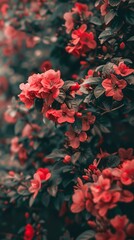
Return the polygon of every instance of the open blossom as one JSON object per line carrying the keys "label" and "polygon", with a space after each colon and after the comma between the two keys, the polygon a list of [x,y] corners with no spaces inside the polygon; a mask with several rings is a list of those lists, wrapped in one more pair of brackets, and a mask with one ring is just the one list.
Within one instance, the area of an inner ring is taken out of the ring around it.
{"label": "open blossom", "polygon": [[103,79],[102,86],[104,87],[105,91],[105,95],[110,97],[114,97],[112,98],[117,101],[121,101],[123,97],[123,94],[122,89],[124,89],[127,85],[126,81],[124,80],[120,80],[113,74],[111,74],[111,77],[104,80]]}
{"label": "open blossom", "polygon": [[90,125],[92,125],[95,121],[96,117],[94,115],[93,116],[91,112],[88,112],[87,115],[82,118],[82,131],[88,131],[90,129]]}
{"label": "open blossom", "polygon": [[31,186],[29,188],[29,192],[34,194],[33,197],[33,198],[37,198],[36,197],[38,193],[41,188],[41,179],[39,174],[37,173],[34,174],[34,179],[31,180]]}
{"label": "open blossom", "polygon": [[116,74],[119,75],[123,76],[127,76],[133,73],[134,73],[134,69],[129,68],[124,62],[120,62],[118,66],[114,65],[113,67]]}
{"label": "open blossom", "polygon": [[51,104],[55,98],[57,98],[59,94],[59,89],[63,86],[64,82],[63,81],[60,77],[60,71],[55,72],[54,70],[50,70],[46,71],[47,72],[41,74],[42,79],[41,81],[42,87],[39,92],[39,94],[40,94],[42,98],[46,98],[49,105],[50,104]]}
{"label": "open blossom", "polygon": [[54,100],[54,99],[58,97],[59,93],[59,89],[63,86],[64,82],[63,81],[60,77],[60,71],[57,71],[57,72],[51,69],[41,74],[34,74],[28,78],[28,83],[24,84],[25,83],[20,84],[20,88],[22,91],[19,95],[20,100],[25,103],[26,107],[29,108],[34,104],[34,102],[35,98],[39,98],[44,99],[47,105],[50,105]]}
{"label": "open blossom", "polygon": [[74,190],[74,195],[73,193],[72,200],[73,202],[71,206],[71,210],[73,213],[77,213],[83,211],[85,209],[86,205],[86,199],[88,196],[88,185],[84,184],[83,186],[83,184],[81,180],[81,179],[78,178],[78,185],[77,189]]}
{"label": "open blossom", "polygon": [[83,131],[79,133],[74,132],[72,128],[69,128],[71,129],[64,134],[67,136],[69,140],[69,144],[72,148],[76,149],[77,148],[80,146],[80,142],[85,142],[87,139],[87,134],[84,132]]}
{"label": "open blossom", "polygon": [[75,119],[74,117],[75,113],[75,110],[71,109],[70,109],[65,105],[67,104],[63,104],[62,103],[61,108],[60,112],[61,110],[61,115],[58,119],[58,121],[57,119],[58,123],[62,123],[66,122],[70,123],[74,123]]}
{"label": "open blossom", "polygon": [[75,120],[74,116],[75,114],[75,110],[71,109],[70,109],[65,105],[67,104],[63,104],[62,103],[61,108],[60,110],[50,109],[46,112],[45,116],[49,119],[60,124],[63,123],[67,122],[70,123],[74,123]]}
{"label": "open blossom", "polygon": [[119,230],[120,229],[124,229],[128,223],[129,221],[126,215],[121,216],[119,215],[116,216],[112,219],[110,220],[111,224],[115,229]]}
{"label": "open blossom", "polygon": [[53,121],[57,123],[58,118],[61,117],[61,111],[59,110],[54,109],[50,109],[48,110],[47,110],[45,114],[46,118],[48,118],[48,119]]}
{"label": "open blossom", "polygon": [[35,231],[34,230],[33,226],[31,224],[27,224],[25,227],[24,238],[24,240],[32,240],[34,236]]}
{"label": "open blossom", "polygon": [[81,56],[79,55],[85,56],[85,53],[92,49],[95,49],[96,47],[96,41],[94,40],[94,36],[93,32],[86,32],[87,28],[87,26],[86,24],[82,24],[84,25],[80,25],[82,26],[76,30],[73,31],[71,37],[72,35],[72,40],[70,41],[70,45],[67,46],[66,49],[67,52],[72,54],[76,56]]}

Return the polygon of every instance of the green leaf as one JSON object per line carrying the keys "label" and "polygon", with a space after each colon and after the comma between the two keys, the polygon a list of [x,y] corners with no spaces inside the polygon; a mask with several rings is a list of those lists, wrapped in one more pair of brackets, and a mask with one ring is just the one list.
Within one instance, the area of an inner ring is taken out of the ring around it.
{"label": "green leaf", "polygon": [[125,18],[128,24],[129,22],[130,25],[134,25],[134,12],[131,8],[131,10],[127,11],[127,14],[126,12]]}
{"label": "green leaf", "polygon": [[35,200],[35,197],[34,199],[32,195],[29,201],[29,207],[33,207],[32,206]]}
{"label": "green leaf", "polygon": [[18,120],[16,124],[15,125],[15,133],[17,136],[20,132],[21,134],[21,132],[25,125],[25,122],[22,120]]}
{"label": "green leaf", "polygon": [[124,79],[129,83],[127,84],[134,85],[134,75],[129,75],[131,76],[128,76]]}
{"label": "green leaf", "polygon": [[56,101],[57,101],[62,104],[64,101],[66,97],[66,96],[65,92],[61,89],[59,95],[56,99]]}
{"label": "green leaf", "polygon": [[108,12],[105,16],[104,20],[106,25],[111,22],[112,19],[113,21],[114,16],[115,18],[116,12],[113,10],[112,10]]}
{"label": "green leaf", "polygon": [[134,41],[134,36],[130,37],[127,41],[127,42],[132,41]]}
{"label": "green leaf", "polygon": [[123,25],[123,21],[119,18],[121,17],[115,17],[112,21],[110,25],[111,28],[113,32],[117,33],[121,28]]}
{"label": "green leaf", "polygon": [[57,195],[58,187],[57,185],[53,185],[53,186],[47,188],[48,193],[52,196],[55,197]]}
{"label": "green leaf", "polygon": [[101,26],[102,24],[101,19],[97,18],[99,17],[93,16],[90,18],[90,23],[92,23],[96,25]]}
{"label": "green leaf", "polygon": [[109,0],[109,4],[114,7],[114,6],[118,6],[120,4],[121,0]]}
{"label": "green leaf", "polygon": [[95,232],[91,230],[88,230],[84,232],[77,237],[76,240],[87,240],[94,239],[95,235]]}
{"label": "green leaf", "polygon": [[99,98],[105,91],[105,89],[101,86],[97,86],[94,90],[94,94],[96,98]]}
{"label": "green leaf", "polygon": [[96,85],[101,82],[101,78],[97,77],[90,77],[86,79],[85,79],[83,84],[89,84],[87,83],[91,84],[95,84]]}

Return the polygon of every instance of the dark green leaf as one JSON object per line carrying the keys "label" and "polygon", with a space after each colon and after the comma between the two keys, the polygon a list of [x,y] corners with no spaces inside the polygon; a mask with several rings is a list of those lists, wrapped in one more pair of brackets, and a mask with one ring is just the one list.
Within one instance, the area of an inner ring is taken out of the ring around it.
{"label": "dark green leaf", "polygon": [[85,79],[83,84],[89,84],[87,83],[91,84],[95,84],[96,85],[101,82],[101,78],[97,77],[90,77],[86,79]]}
{"label": "dark green leaf", "polygon": [[16,124],[15,125],[15,133],[16,135],[20,133],[21,133],[21,132],[25,125],[25,122],[21,120],[18,120]]}
{"label": "dark green leaf", "polygon": [[115,18],[116,12],[113,10],[112,10],[108,12],[105,16],[104,20],[106,25],[111,22],[112,19],[113,21],[114,16]]}
{"label": "dark green leaf", "polygon": [[92,16],[90,20],[90,23],[92,23],[99,26],[102,25],[101,19],[97,18],[99,17],[93,16]]}
{"label": "dark green leaf", "polygon": [[105,89],[101,86],[97,86],[94,90],[94,94],[96,98],[99,98],[105,91]]}
{"label": "dark green leaf", "polygon": [[77,237],[76,240],[87,240],[94,239],[95,235],[95,232],[91,230],[88,230],[84,232]]}
{"label": "dark green leaf", "polygon": [[121,0],[109,0],[109,4],[114,7],[114,6],[118,6],[120,4]]}

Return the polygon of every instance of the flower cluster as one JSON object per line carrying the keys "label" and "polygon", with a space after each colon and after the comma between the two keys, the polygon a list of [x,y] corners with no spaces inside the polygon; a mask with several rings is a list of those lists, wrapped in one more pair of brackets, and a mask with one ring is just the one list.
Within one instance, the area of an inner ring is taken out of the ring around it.
{"label": "flower cluster", "polygon": [[[97,225],[101,227],[101,230],[98,229],[98,233],[100,231],[102,232],[96,234],[96,239],[107,239],[107,237],[118,237],[121,233],[122,239],[126,239],[126,236],[132,236],[133,232],[134,224],[129,223],[127,216],[122,216],[116,215],[113,219],[108,219],[108,212],[109,214],[111,209],[120,209],[120,203],[125,203],[127,204],[134,201],[134,197],[132,192],[132,188],[134,183],[134,160],[125,160],[119,167],[115,168],[109,168],[102,170],[102,172],[97,171],[96,167],[92,168],[89,165],[89,169],[92,169],[92,172],[94,181],[83,184],[81,180],[82,179],[78,179],[78,185],[74,192],[72,199],[73,202],[71,206],[71,211],[74,213],[78,213],[86,209],[86,211],[92,214],[94,220],[92,221],[89,220],[88,223],[91,226],[97,227]],[[115,228],[115,233],[113,234],[108,225],[108,222],[111,226],[111,228]],[[107,218],[108,220],[105,224],[104,222]],[[130,186],[127,190],[126,186]],[[109,230],[105,231],[108,227]],[[100,221],[97,223],[97,219]]]}
{"label": "flower cluster", "polygon": [[73,30],[74,26],[77,22],[76,18],[75,20],[75,15],[79,15],[77,16],[85,19],[92,15],[92,13],[93,12],[89,11],[88,6],[87,4],[84,4],[77,2],[74,4],[74,8],[73,6],[72,11],[66,12],[63,17],[64,17],[65,21],[66,33],[70,33]]}
{"label": "flower cluster", "polygon": [[95,40],[93,32],[87,32],[87,26],[86,24],[82,24],[78,29],[73,31],[71,35],[72,36],[72,40],[71,40],[69,45],[66,48],[66,50],[67,52],[76,56],[85,56],[86,53],[91,50],[96,48],[97,45]]}
{"label": "flower cluster", "polygon": [[62,87],[64,83],[62,79],[60,77],[60,73],[58,70],[57,72],[51,69],[41,74],[34,74],[28,78],[28,83],[24,84],[23,82],[20,86],[20,88],[22,91],[19,96],[20,100],[25,103],[26,107],[30,108],[34,103],[35,98],[44,99],[46,104],[49,105],[53,103],[54,99],[58,97],[60,88]]}

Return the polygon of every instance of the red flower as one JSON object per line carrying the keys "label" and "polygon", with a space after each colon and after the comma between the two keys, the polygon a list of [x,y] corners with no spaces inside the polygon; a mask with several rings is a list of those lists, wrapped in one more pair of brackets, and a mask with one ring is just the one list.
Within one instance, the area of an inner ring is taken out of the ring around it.
{"label": "red flower", "polygon": [[119,215],[116,216],[112,219],[110,221],[111,224],[115,229],[120,230],[125,228],[128,223],[128,219],[126,215],[121,216]]}
{"label": "red flower", "polygon": [[39,176],[42,181],[46,181],[50,179],[51,175],[51,174],[48,168],[39,168],[36,172]]}
{"label": "red flower", "polygon": [[74,132],[72,128],[69,128],[71,129],[64,134],[67,136],[69,140],[69,144],[71,147],[75,149],[79,147],[80,143],[81,142],[85,142],[87,139],[87,134],[84,132],[82,132],[78,133]]}
{"label": "red flower", "polygon": [[130,160],[132,161],[127,161],[123,163],[122,168],[121,174],[120,179],[121,177],[121,182],[125,185],[129,185],[133,183],[134,181],[134,160]]}
{"label": "red flower", "polygon": [[24,238],[24,240],[32,240],[34,236],[34,229],[32,225],[31,224],[27,224],[25,227]]}
{"label": "red flower", "polygon": [[[41,127],[36,124],[26,124],[22,131],[22,137],[28,137],[29,139],[33,138],[34,134],[34,133],[38,133],[41,129]],[[33,132],[33,136],[32,134]]]}
{"label": "red flower", "polygon": [[37,198],[36,197],[38,193],[41,188],[41,179],[38,173],[35,173],[34,175],[34,179],[31,180],[31,186],[29,188],[29,192],[34,194],[33,197],[33,198]]}
{"label": "red flower", "polygon": [[100,175],[97,182],[92,184],[90,188],[91,188],[92,193],[94,197],[94,201],[95,203],[99,201],[103,196],[104,198],[104,194],[103,194],[104,192],[109,190],[111,186],[111,184],[110,179],[106,178],[103,178],[102,174],[101,177]]}
{"label": "red flower", "polygon": [[78,13],[79,15],[83,14],[84,16],[88,17],[93,14],[92,13],[92,11],[91,13],[88,9],[88,6],[85,4],[80,3],[76,2],[75,5],[74,9],[73,7],[72,10],[74,13]]}
{"label": "red flower", "polygon": [[46,72],[41,74],[42,79],[41,81],[42,87],[39,92],[42,98],[46,98],[47,99],[46,101],[47,105],[50,105],[53,101],[54,99],[58,97],[59,93],[59,89],[63,86],[64,82],[63,81],[60,77],[60,71],[55,72],[55,71],[51,69],[51,70],[46,71]]}
{"label": "red flower", "polygon": [[84,56],[86,52],[87,52],[91,49],[95,49],[96,47],[96,41],[94,40],[94,36],[92,32],[86,32],[87,26],[88,25],[84,24],[78,29],[73,31],[72,34],[71,46],[67,46],[66,49],[67,52],[71,53],[76,56],[84,55],[82,56]]}
{"label": "red flower", "polygon": [[51,120],[55,122],[57,122],[58,118],[61,117],[61,111],[60,110],[50,109],[46,112],[45,117],[46,115],[46,119],[47,117],[50,121]]}
{"label": "red flower", "polygon": [[93,116],[91,112],[88,112],[87,115],[82,118],[82,131],[88,131],[90,129],[90,125],[92,125],[95,121],[96,117],[94,115]]}
{"label": "red flower", "polygon": [[125,62],[120,62],[118,66],[114,65],[113,67],[116,74],[119,75],[123,76],[127,76],[133,73],[134,73],[134,69],[129,68],[126,64],[123,63]]}
{"label": "red flower", "polygon": [[63,104],[61,105],[61,109],[60,113],[61,111],[61,116],[59,117],[57,121],[58,121],[59,124],[66,122],[70,123],[74,123],[75,119],[74,117],[75,113],[75,110],[71,109],[70,109],[65,105],[67,104]]}
{"label": "red flower", "polygon": [[119,80],[118,77],[117,79],[115,75],[111,74],[111,78],[106,78],[108,79],[103,80],[102,85],[105,89],[105,94],[106,96],[110,96],[114,98],[113,99],[118,101],[122,100],[123,96],[122,89],[124,89],[125,88],[127,84],[125,80]]}
{"label": "red flower", "polygon": [[39,74],[34,74],[28,78],[28,83],[24,84],[25,83],[20,84],[20,88],[22,91],[19,96],[20,100],[25,103],[26,107],[29,108],[34,104],[35,97],[36,98],[41,98],[45,99],[47,105],[50,105],[53,101],[54,99],[58,97],[59,93],[59,89],[63,86],[64,82],[63,81],[60,77],[60,71],[55,72],[53,69],[46,71],[45,73]]}
{"label": "red flower", "polygon": [[74,195],[72,197],[73,202],[71,206],[71,211],[74,213],[76,213],[80,212],[84,210],[86,205],[85,206],[86,202],[86,198],[88,198],[88,185],[85,184],[84,186],[81,180],[82,179],[78,179],[78,189],[75,189],[74,191]]}

